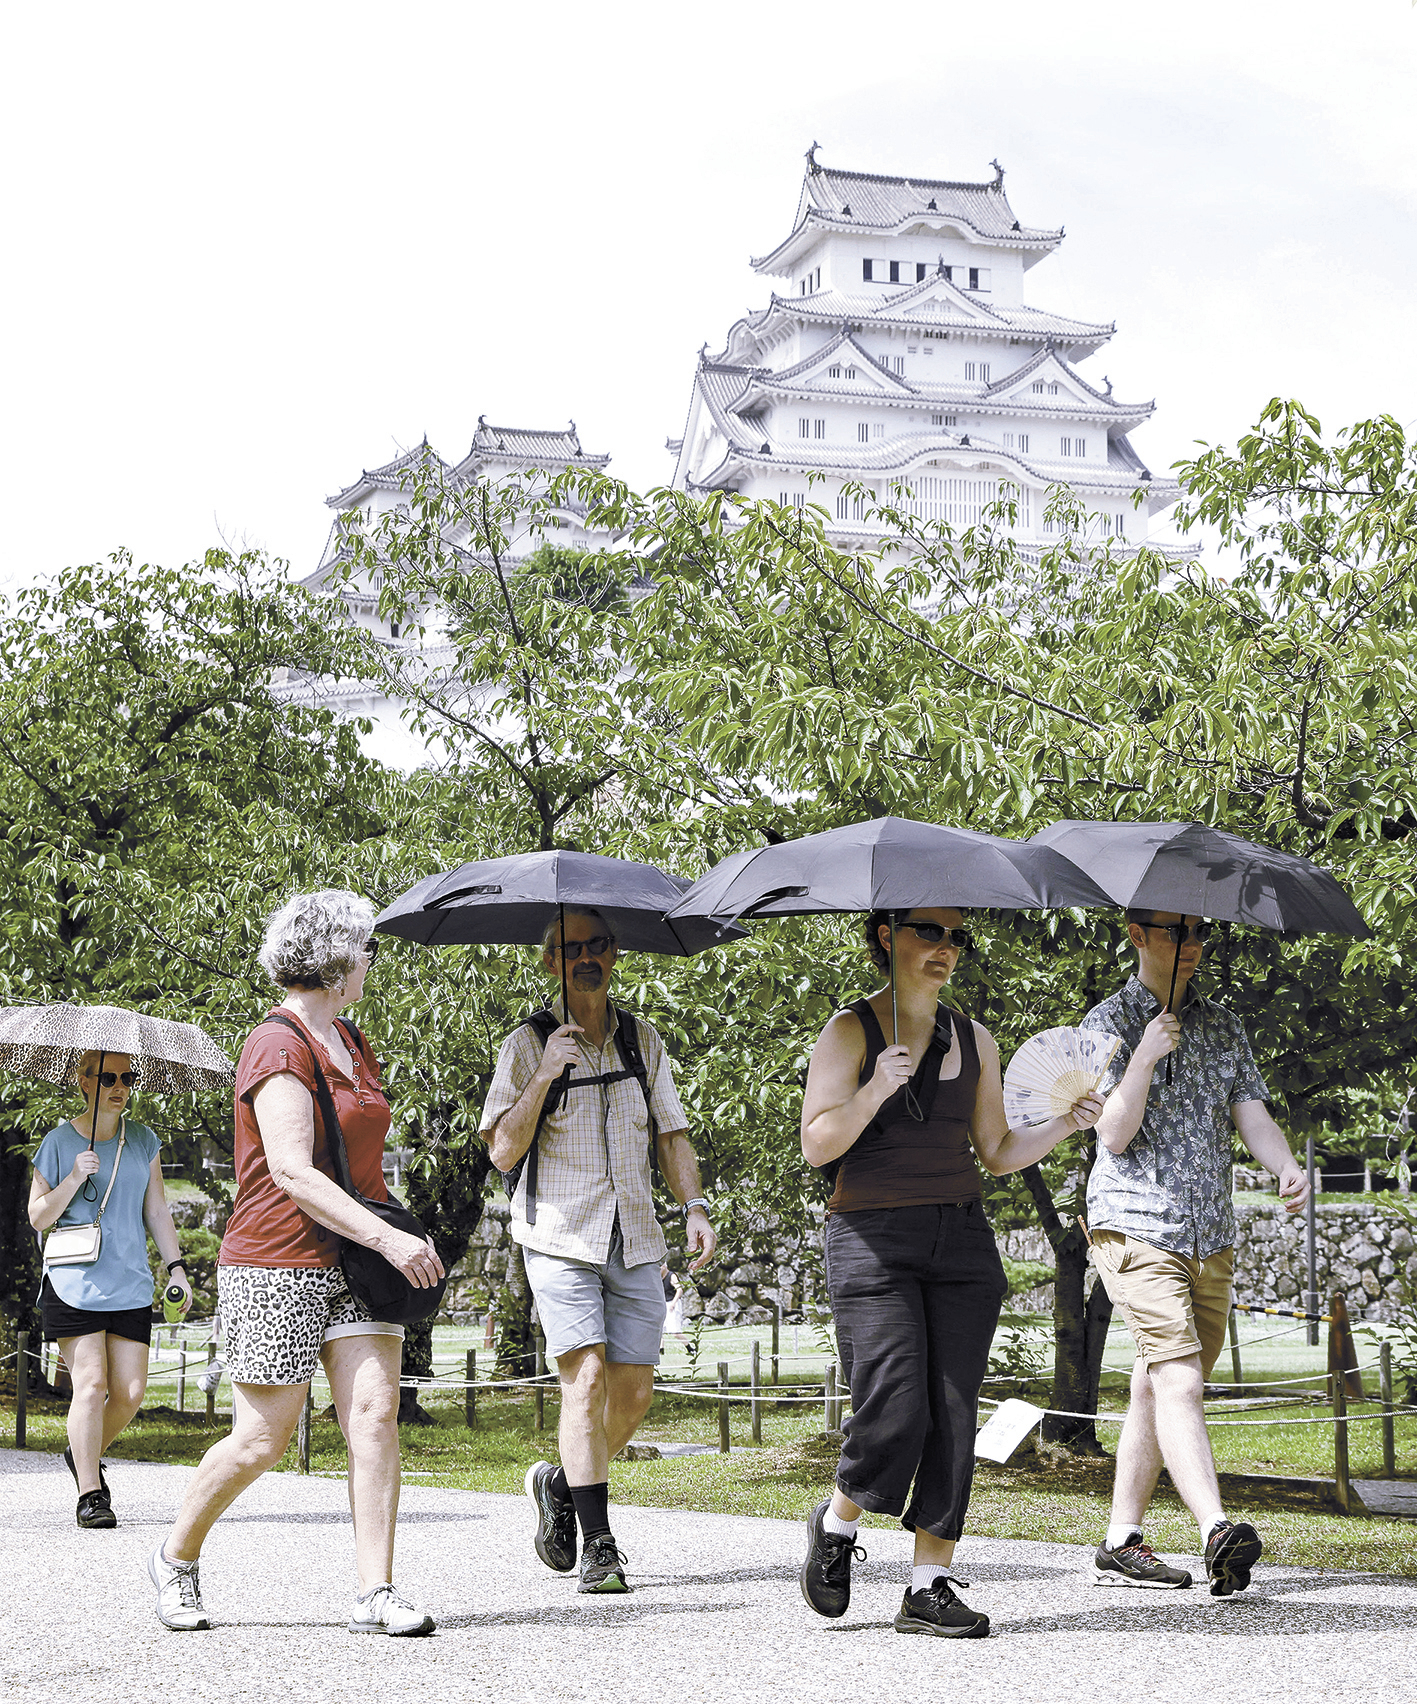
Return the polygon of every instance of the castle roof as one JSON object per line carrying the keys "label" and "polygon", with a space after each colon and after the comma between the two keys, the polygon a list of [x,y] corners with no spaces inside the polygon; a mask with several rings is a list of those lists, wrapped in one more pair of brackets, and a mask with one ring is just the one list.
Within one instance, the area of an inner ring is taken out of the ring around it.
{"label": "castle roof", "polygon": [[424,438],[420,444],[375,469],[362,471],[358,480],[326,499],[328,507],[344,509],[360,505],[377,491],[407,492],[413,470],[423,468],[439,471],[445,479],[476,477],[484,471],[506,472],[533,467],[552,472],[568,466],[603,469],[610,461],[610,455],[584,452],[573,420],[566,431],[491,426],[480,415],[469,453],[456,465],[444,461]]}
{"label": "castle roof", "polygon": [[347,487],[326,499],[327,506],[334,508],[349,508],[362,503],[377,490],[398,491],[406,489],[406,481],[412,470],[422,467],[439,468],[445,475],[450,471],[449,466],[429,445],[426,436],[421,443],[377,468],[363,470],[359,478]]}
{"label": "castle roof", "polygon": [[540,467],[572,463],[585,467],[604,467],[611,459],[609,455],[588,453],[582,448],[574,421],[570,422],[566,431],[504,427],[486,424],[485,416],[480,416],[467,461],[474,456],[484,459],[509,459]]}
{"label": "castle roof", "polygon": [[1010,207],[1003,188],[1003,169],[995,162],[995,177],[987,183],[898,177],[828,168],[816,161],[816,143],[810,150],[792,233],[770,253],[751,261],[758,272],[782,272],[799,250],[803,233],[822,231],[897,233],[912,226],[941,229],[952,226],[973,242],[1002,247],[1048,252],[1062,240],[1063,231],[1022,226]]}

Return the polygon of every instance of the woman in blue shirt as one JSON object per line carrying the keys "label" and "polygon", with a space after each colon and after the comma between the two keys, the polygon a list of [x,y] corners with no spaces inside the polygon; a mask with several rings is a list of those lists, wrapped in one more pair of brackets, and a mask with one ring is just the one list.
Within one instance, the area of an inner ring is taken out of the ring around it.
{"label": "woman in blue shirt", "polygon": [[73,1384],[65,1459],[78,1487],[77,1525],[89,1528],[116,1526],[100,1456],[134,1416],[146,1391],[154,1287],[147,1257],[147,1236],[150,1232],[172,1279],[184,1289],[183,1313],[193,1300],[164,1190],[157,1135],[125,1114],[136,1076],[127,1054],[105,1054],[100,1079],[98,1053],[92,1050],[79,1061],[79,1082],[86,1105],[77,1122],[65,1121],[47,1135],[36,1154],[28,1208],[31,1226],[42,1234],[57,1226],[92,1224],[102,1210],[100,1255],[90,1264],[46,1266],[40,1301],[45,1340],[56,1340]]}

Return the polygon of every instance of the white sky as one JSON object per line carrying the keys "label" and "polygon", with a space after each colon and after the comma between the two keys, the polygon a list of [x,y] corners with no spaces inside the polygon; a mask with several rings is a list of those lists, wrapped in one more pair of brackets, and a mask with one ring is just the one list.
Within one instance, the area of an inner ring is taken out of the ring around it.
{"label": "white sky", "polygon": [[221,540],[259,545],[308,571],[330,524],[324,497],[425,434],[449,458],[464,454],[480,412],[497,424],[557,426],[574,416],[586,448],[613,452],[612,471],[644,487],[670,475],[663,440],[682,430],[695,353],[772,288],[746,265],[787,234],[810,141],[827,165],[981,181],[997,155],[1022,222],[1068,227],[1063,249],[1029,273],[1030,301],[1120,326],[1116,341],[1084,370],[1110,374],[1120,399],[1157,397],[1157,417],[1135,440],[1155,470],[1203,439],[1232,442],[1272,393],[1298,395],[1330,426],[1379,412],[1417,416],[1413,273],[1417,247],[1417,12],[1411,0],[1198,0],[1186,5],[905,0],[880,8],[834,0],[510,6],[247,0],[239,7],[74,1],[9,9],[0,108],[5,170],[3,433],[11,503],[0,549],[0,581],[27,579],[126,545],[140,558],[177,564]]}

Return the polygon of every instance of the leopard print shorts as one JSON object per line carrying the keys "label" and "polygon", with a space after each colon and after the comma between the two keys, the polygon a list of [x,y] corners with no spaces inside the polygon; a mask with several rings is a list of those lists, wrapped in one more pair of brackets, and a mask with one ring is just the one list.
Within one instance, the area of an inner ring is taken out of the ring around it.
{"label": "leopard print shorts", "polygon": [[324,1344],[335,1338],[362,1335],[404,1336],[404,1327],[373,1320],[365,1306],[350,1294],[340,1266],[291,1268],[222,1265],[218,1267],[218,1307],[226,1343],[225,1366],[233,1384],[272,1385],[303,1385],[312,1379]]}

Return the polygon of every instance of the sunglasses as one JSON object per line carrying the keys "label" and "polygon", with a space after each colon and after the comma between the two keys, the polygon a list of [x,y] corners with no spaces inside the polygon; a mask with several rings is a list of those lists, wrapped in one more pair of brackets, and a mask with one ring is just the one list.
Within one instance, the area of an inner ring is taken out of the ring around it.
{"label": "sunglasses", "polygon": [[1171,942],[1175,945],[1179,945],[1188,940],[1203,942],[1208,939],[1214,929],[1210,922],[1201,922],[1189,927],[1179,924],[1168,925],[1144,924],[1140,925],[1144,930],[1154,928],[1163,929]]}
{"label": "sunglasses", "polygon": [[364,945],[362,950],[371,966],[377,957],[381,943],[378,938],[370,938]]}
{"label": "sunglasses", "polygon": [[972,934],[966,929],[954,929],[932,922],[906,922],[897,925],[897,929],[907,928],[912,930],[920,940],[933,944],[943,942],[958,950],[969,950],[974,944]]}
{"label": "sunglasses", "polygon": [[558,947],[553,946],[552,951],[560,950],[568,961],[576,961],[581,955],[583,949],[591,956],[598,958],[604,955],[614,944],[614,938],[607,935],[599,935],[583,941],[566,941]]}
{"label": "sunglasses", "polygon": [[132,1070],[117,1073],[108,1070],[98,1073],[98,1080],[103,1089],[111,1089],[120,1082],[126,1088],[132,1088],[137,1085],[139,1078],[138,1073]]}

